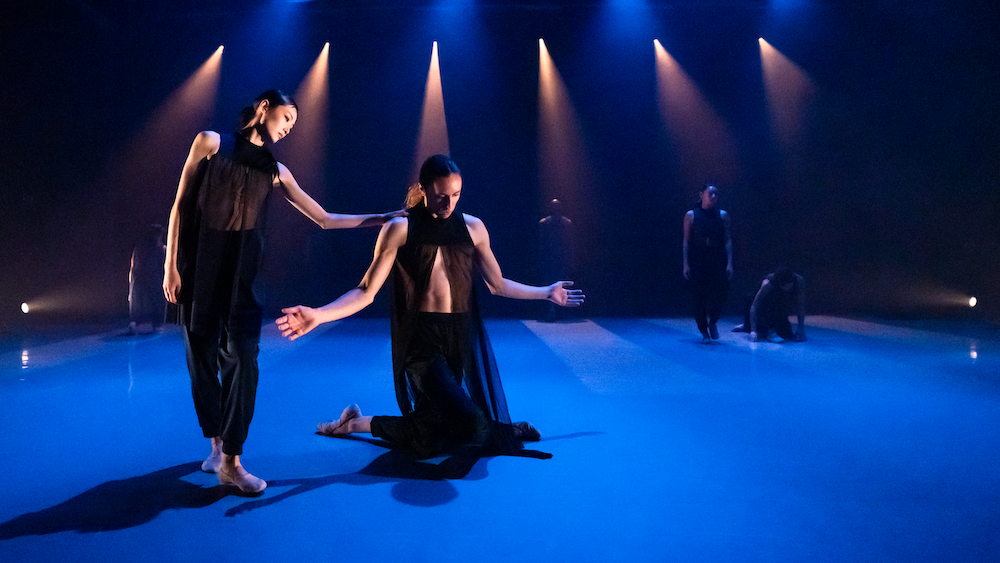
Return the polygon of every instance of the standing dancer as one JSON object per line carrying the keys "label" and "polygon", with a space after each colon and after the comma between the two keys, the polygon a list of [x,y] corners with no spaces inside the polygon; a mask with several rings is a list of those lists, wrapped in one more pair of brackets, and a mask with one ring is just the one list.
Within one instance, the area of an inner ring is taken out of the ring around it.
{"label": "standing dancer", "polygon": [[165,241],[166,231],[162,225],[156,224],[150,226],[141,240],[135,246],[132,254],[129,273],[129,321],[128,334],[138,334],[139,326],[149,322],[153,332],[160,332],[166,316],[166,303],[161,289],[162,267],[165,260]]}
{"label": "standing dancer", "polygon": [[717,207],[718,189],[709,183],[699,193],[699,199],[695,206],[685,214],[683,225],[683,274],[688,283],[688,288],[694,297],[695,317],[704,344],[720,338],[716,324],[726,300],[729,283],[733,273],[732,248],[729,217],[727,212]]}
{"label": "standing dancer", "polygon": [[287,168],[273,158],[268,147],[288,134],[297,120],[297,107],[292,99],[278,90],[270,90],[259,95],[252,105],[241,110],[240,131],[227,135],[205,130],[196,136],[181,173],[178,189],[169,217],[163,288],[167,301],[178,303],[196,412],[205,437],[211,438],[212,452],[202,465],[202,471],[217,473],[220,483],[234,485],[245,493],[260,493],[267,482],[246,472],[239,459],[253,414],[258,376],[257,357],[261,326],[263,301],[258,276],[262,260],[264,217],[272,189],[277,189],[294,207],[325,229],[379,225],[395,215],[345,215],[328,213],[301,189]]}
{"label": "standing dancer", "polygon": [[505,278],[490,247],[489,234],[481,220],[455,211],[463,187],[458,167],[447,156],[435,155],[421,166],[419,184],[413,185],[407,198],[409,217],[392,219],[383,227],[376,243],[373,260],[360,285],[322,308],[294,307],[281,310],[287,314],[276,321],[283,335],[294,340],[324,322],[337,320],[358,312],[371,303],[391,271],[393,295],[391,335],[396,397],[403,416],[362,416],[356,404],[346,408],[338,421],[318,425],[321,434],[334,435],[364,432],[407,448],[425,459],[467,445],[492,453],[521,449],[523,440],[539,440],[539,432],[526,422],[511,424],[502,387],[474,296],[473,270],[477,268],[493,294],[518,299],[548,300],[563,306],[579,306],[585,298],[580,290],[568,289],[572,282],[560,281],[545,287],[528,286]]}

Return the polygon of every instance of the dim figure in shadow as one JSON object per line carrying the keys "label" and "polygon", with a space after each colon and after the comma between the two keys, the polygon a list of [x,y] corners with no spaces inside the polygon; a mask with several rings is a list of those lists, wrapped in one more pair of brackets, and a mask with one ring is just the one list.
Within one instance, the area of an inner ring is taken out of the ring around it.
{"label": "dim figure in shadow", "polygon": [[730,221],[728,213],[717,206],[719,191],[716,186],[709,184],[701,188],[697,203],[684,215],[683,228],[683,275],[693,299],[695,319],[704,344],[719,339],[717,322],[727,299],[729,284],[733,274],[733,266]]}
{"label": "dim figure in shadow", "polygon": [[128,334],[137,334],[143,325],[149,324],[153,332],[159,332],[164,324],[166,313],[166,301],[161,286],[166,249],[165,244],[166,229],[161,225],[156,224],[150,226],[134,248],[131,257],[129,276],[129,321]]}
{"label": "dim figure in shadow", "polygon": [[346,407],[338,420],[318,425],[321,434],[369,433],[425,458],[462,449],[498,453],[521,450],[523,441],[540,439],[537,429],[525,422],[512,424],[491,347],[478,310],[473,277],[477,270],[493,294],[516,299],[547,300],[564,307],[581,306],[585,296],[568,281],[559,281],[543,287],[526,285],[504,278],[490,245],[489,234],[481,219],[456,211],[464,185],[458,166],[447,156],[437,155],[426,160],[421,167],[418,184],[411,187],[407,197],[408,216],[393,219],[383,226],[375,246],[373,261],[358,286],[327,305],[316,309],[300,306],[283,309],[285,315],[276,320],[282,335],[294,340],[321,324],[350,316],[370,304],[385,281],[391,277],[391,337],[395,390],[401,416],[363,416],[356,404]]}
{"label": "dim figure in shadow", "polygon": [[[780,267],[764,278],[759,289],[746,309],[744,323],[733,328],[733,332],[748,332],[750,341],[768,340],[773,332],[784,341],[795,342],[805,342],[806,338],[804,321],[805,317],[805,285],[804,278],[787,267]],[[793,331],[789,319],[789,315],[797,315],[797,330]]]}
{"label": "dim figure in shadow", "polygon": [[[559,199],[553,199],[548,202],[546,214],[539,222],[542,280],[553,280],[572,279],[574,247],[572,234],[573,222],[563,214],[563,206]],[[568,318],[569,309],[550,302],[542,319],[543,322],[554,322]]]}
{"label": "dim figure in shadow", "polygon": [[228,135],[206,130],[196,136],[182,170],[176,197],[170,212],[162,286],[167,301],[178,304],[196,413],[205,437],[211,440],[211,453],[201,466],[203,471],[216,473],[221,484],[234,485],[245,493],[261,493],[267,482],[245,471],[240,460],[255,406],[263,299],[259,276],[262,262],[266,212],[271,194],[276,191],[303,214],[325,229],[379,226],[397,213],[377,215],[346,215],[327,212],[300,187],[288,169],[273,158],[269,147],[290,133],[299,114],[294,100],[277,90],[268,90],[241,111],[239,130]]}

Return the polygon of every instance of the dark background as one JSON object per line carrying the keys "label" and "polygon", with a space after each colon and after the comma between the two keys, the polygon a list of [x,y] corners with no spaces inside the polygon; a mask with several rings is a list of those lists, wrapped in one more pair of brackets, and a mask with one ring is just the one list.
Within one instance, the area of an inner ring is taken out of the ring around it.
{"label": "dark background", "polygon": [[[732,214],[736,269],[730,311],[777,264],[789,264],[807,278],[809,313],[998,317],[1000,139],[998,10],[996,2],[884,1],[450,2],[237,2],[38,1],[6,7],[0,30],[3,98],[0,102],[0,322],[5,330],[22,322],[21,301],[52,303],[42,318],[111,321],[127,317],[127,276],[131,249],[149,223],[165,223],[190,142],[200,129],[234,130],[238,109],[271,86],[294,92],[326,41],[330,42],[330,94],[325,183],[302,186],[330,211],[383,211],[399,207],[410,173],[432,43],[438,40],[451,153],[462,169],[466,185],[460,208],[485,220],[506,276],[532,284],[540,280],[537,223],[543,213],[538,160],[538,39],[543,37],[579,115],[593,190],[575,221],[581,256],[575,278],[588,295],[585,316],[678,316],[688,314],[681,272],[681,219],[699,188],[681,179],[671,138],[658,112],[653,39],[658,39],[695,82],[736,138],[738,169],[733,179],[721,184],[721,206]],[[376,231],[321,231],[281,200],[269,219],[268,307],[325,303],[357,283],[368,264]],[[810,75],[816,87],[794,158],[780,148],[770,127],[757,40],[761,36]],[[141,138],[159,106],[221,45],[225,45],[215,115],[175,137]],[[540,317],[542,304],[486,299],[491,315]],[[274,153],[294,171],[295,157],[279,142]],[[957,300],[975,294],[982,304],[970,313]],[[386,314],[382,301],[365,314]]]}

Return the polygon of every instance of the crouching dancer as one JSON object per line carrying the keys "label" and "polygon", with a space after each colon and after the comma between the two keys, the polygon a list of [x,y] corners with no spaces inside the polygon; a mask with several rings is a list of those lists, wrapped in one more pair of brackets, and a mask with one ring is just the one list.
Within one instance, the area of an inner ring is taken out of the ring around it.
{"label": "crouching dancer", "polygon": [[487,228],[477,217],[454,212],[462,191],[462,178],[455,162],[439,154],[426,160],[420,170],[419,183],[411,187],[407,197],[408,217],[393,218],[383,226],[375,246],[373,261],[358,287],[319,309],[300,306],[283,309],[284,316],[275,320],[283,335],[293,340],[323,323],[350,316],[370,304],[392,271],[391,337],[395,389],[402,416],[363,416],[356,405],[347,406],[337,421],[319,424],[319,431],[330,436],[364,432],[409,449],[424,458],[466,446],[482,448],[485,453],[519,450],[524,440],[539,440],[539,432],[526,422],[511,424],[501,383],[474,296],[473,271],[477,266],[491,293],[515,299],[546,299],[562,306],[580,306],[585,298],[581,290],[569,289],[573,282],[560,281],[546,287],[529,286],[504,278],[490,246]]}

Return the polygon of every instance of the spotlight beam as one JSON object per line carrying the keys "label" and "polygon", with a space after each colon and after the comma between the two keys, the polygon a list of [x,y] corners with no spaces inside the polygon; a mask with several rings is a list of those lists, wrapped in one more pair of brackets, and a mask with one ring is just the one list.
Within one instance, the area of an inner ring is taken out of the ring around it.
{"label": "spotlight beam", "polygon": [[433,41],[431,59],[426,82],[421,121],[418,139],[415,150],[413,164],[411,168],[411,180],[416,181],[420,167],[426,158],[435,154],[450,154],[450,149],[445,111],[437,41]]}
{"label": "spotlight beam", "polygon": [[763,75],[773,129],[780,144],[788,151],[794,150],[800,143],[802,137],[805,105],[815,92],[815,87],[808,74],[764,39],[759,37],[760,52]]}
{"label": "spotlight beam", "polygon": [[314,191],[325,185],[325,165],[327,154],[329,91],[329,43],[326,43],[315,61],[299,85],[294,95],[299,111],[300,118],[296,122],[293,134],[289,136],[281,150],[289,167],[294,173],[298,183],[310,191]]}
{"label": "spotlight beam", "polygon": [[116,168],[114,183],[121,186],[142,186],[153,202],[157,194],[168,194],[172,197],[176,190],[177,173],[197,132],[209,126],[214,112],[224,47],[220,45],[211,56],[161,104],[139,134],[129,144]]}
{"label": "spotlight beam", "polygon": [[543,40],[539,38],[539,169],[542,201],[560,199],[570,217],[576,219],[586,215],[593,210],[586,204],[592,195],[591,179],[594,175],[587,160],[584,140],[578,117],[562,78]]}
{"label": "spotlight beam", "polygon": [[686,186],[700,185],[709,179],[724,183],[732,182],[738,175],[738,163],[735,140],[726,123],[709,104],[693,81],[658,40],[654,40],[660,113],[665,125],[670,132],[680,161],[681,179]]}

